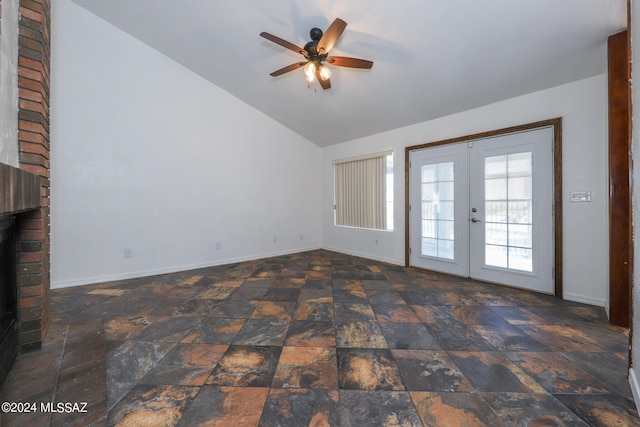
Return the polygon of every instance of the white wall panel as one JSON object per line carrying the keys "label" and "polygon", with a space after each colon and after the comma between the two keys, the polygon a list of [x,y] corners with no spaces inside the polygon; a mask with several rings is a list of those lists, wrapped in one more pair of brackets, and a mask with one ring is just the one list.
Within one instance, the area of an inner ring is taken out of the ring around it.
{"label": "white wall panel", "polygon": [[[320,246],[320,148],[207,81],[68,0],[53,2],[51,142],[51,205],[52,285],[58,287],[154,274],[299,251]],[[131,249],[131,258],[124,258],[125,249]]]}

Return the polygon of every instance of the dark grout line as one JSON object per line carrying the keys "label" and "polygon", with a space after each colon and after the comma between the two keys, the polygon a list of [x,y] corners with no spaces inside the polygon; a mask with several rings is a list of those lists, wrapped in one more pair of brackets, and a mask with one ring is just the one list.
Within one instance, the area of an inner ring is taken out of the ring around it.
{"label": "dark grout line", "polygon": [[[50,402],[53,406],[56,401],[56,397],[59,385],[63,362],[65,355],[67,343],[69,335],[70,324],[67,324],[65,330],[64,336],[65,336],[63,341],[62,348],[57,370],[56,378]],[[54,414],[52,411],[49,415],[49,424],[51,424],[53,419]]]}

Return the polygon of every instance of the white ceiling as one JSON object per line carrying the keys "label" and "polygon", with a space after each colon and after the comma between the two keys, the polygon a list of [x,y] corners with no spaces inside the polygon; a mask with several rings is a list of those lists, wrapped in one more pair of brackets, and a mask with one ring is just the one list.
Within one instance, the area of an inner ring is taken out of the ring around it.
{"label": "white ceiling", "polygon": [[[596,75],[606,72],[606,38],[626,28],[627,0],[272,0],[268,1],[248,0],[72,0],[78,4],[171,58],[318,145],[326,146],[405,126]],[[375,64],[371,70],[332,67],[331,90],[307,86],[302,69],[274,78],[268,73],[301,60],[301,56],[259,37],[260,32],[265,31],[302,47],[310,39],[309,30],[315,26],[325,30],[337,16],[349,24],[330,54],[372,60]]]}

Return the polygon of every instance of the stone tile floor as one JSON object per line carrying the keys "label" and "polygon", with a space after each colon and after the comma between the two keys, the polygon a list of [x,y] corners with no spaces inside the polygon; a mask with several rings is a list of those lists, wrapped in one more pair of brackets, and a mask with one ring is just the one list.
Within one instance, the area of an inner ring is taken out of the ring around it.
{"label": "stone tile floor", "polygon": [[[89,414],[3,414],[2,425],[82,425],[351,426],[621,426],[640,425],[626,376],[628,331],[609,325],[603,309],[539,294],[320,250],[171,274],[52,291],[52,313],[54,320],[48,341],[41,352],[22,355],[3,390],[2,399],[73,401],[82,398],[92,402]],[[12,381],[31,369],[32,381],[20,386]]]}

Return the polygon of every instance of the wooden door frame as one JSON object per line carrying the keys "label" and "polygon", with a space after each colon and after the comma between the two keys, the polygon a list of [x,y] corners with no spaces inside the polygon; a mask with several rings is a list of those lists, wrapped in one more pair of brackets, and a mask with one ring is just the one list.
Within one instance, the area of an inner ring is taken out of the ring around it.
{"label": "wooden door frame", "polygon": [[553,214],[554,248],[554,293],[556,297],[562,298],[563,294],[563,238],[562,215],[562,117],[505,128],[443,140],[405,147],[405,266],[410,267],[410,237],[409,222],[410,218],[409,211],[410,202],[409,197],[409,181],[410,153],[413,151],[442,145],[466,142],[481,139],[528,131],[540,128],[553,127],[553,200],[554,210]]}
{"label": "wooden door frame", "polygon": [[608,38],[608,113],[609,207],[609,319],[612,324],[624,327],[630,327],[632,323],[633,237],[631,172],[632,167],[631,150],[631,133],[630,42],[629,37],[630,31],[625,30]]}

